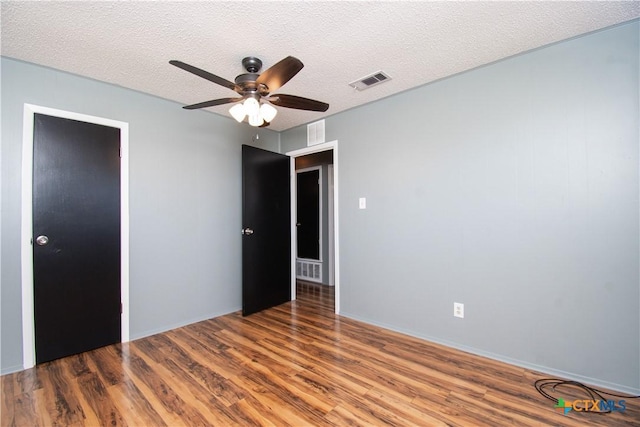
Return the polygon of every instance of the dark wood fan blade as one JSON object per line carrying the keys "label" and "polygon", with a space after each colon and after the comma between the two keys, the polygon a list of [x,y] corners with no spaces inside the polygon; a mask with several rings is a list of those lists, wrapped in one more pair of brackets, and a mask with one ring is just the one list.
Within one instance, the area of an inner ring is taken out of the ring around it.
{"label": "dark wood fan blade", "polygon": [[285,84],[299,72],[304,66],[300,60],[289,55],[288,57],[275,64],[260,75],[256,81],[257,85],[266,85],[266,90],[261,90],[261,94],[265,95],[276,90]]}
{"label": "dark wood fan blade", "polygon": [[329,104],[315,100],[292,95],[281,94],[271,95],[268,101],[277,106],[296,109],[324,112],[328,110]]}
{"label": "dark wood fan blade", "polygon": [[210,107],[225,104],[241,101],[245,98],[239,97],[234,98],[224,98],[213,100],[203,102],[195,104],[183,106],[184,109],[190,110]]}
{"label": "dark wood fan blade", "polygon": [[223,78],[196,67],[177,60],[172,60],[168,62],[175,66],[193,74],[217,84],[235,91],[241,94],[241,88],[234,83]]}
{"label": "dark wood fan blade", "polygon": [[264,121],[263,120],[263,124],[258,127],[262,128],[267,127],[270,125],[270,122]]}

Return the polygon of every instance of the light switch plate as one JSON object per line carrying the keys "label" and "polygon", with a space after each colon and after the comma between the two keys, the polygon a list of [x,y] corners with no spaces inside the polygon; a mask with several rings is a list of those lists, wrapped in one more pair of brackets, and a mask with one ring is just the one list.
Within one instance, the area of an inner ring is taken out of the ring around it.
{"label": "light switch plate", "polygon": [[366,199],[365,197],[361,197],[360,199],[359,197],[359,209],[366,209]]}

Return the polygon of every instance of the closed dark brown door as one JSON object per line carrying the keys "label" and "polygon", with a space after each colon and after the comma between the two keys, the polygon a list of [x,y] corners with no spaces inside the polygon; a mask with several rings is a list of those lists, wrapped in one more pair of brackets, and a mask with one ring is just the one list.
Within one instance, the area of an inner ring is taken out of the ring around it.
{"label": "closed dark brown door", "polygon": [[242,301],[242,311],[245,316],[283,303],[291,300],[290,183],[290,157],[250,146],[242,145],[243,226],[242,263],[243,280]]}
{"label": "closed dark brown door", "polygon": [[120,174],[120,129],[40,114],[35,114],[34,119],[33,193],[33,218],[34,306],[36,363],[41,363],[121,341],[121,319]]}

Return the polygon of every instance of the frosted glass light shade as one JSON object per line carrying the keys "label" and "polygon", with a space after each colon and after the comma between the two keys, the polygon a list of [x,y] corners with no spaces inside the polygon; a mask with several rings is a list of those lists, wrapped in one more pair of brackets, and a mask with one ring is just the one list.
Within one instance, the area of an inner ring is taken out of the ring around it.
{"label": "frosted glass light shade", "polygon": [[260,105],[259,107],[259,102],[254,98],[247,98],[244,102],[243,104],[245,112],[249,117],[253,116],[257,116],[259,113]]}
{"label": "frosted glass light shade", "polygon": [[250,115],[249,116],[248,120],[250,125],[255,127],[258,126],[262,125],[263,121],[263,120],[258,111],[258,114]]}
{"label": "frosted glass light shade", "polygon": [[275,117],[277,115],[277,111],[274,107],[269,104],[263,103],[260,107],[260,115],[262,116],[263,120],[267,122],[271,122]]}
{"label": "frosted glass light shade", "polygon": [[277,109],[266,103],[260,104],[259,101],[254,98],[248,98],[242,103],[236,104],[229,109],[229,112],[237,122],[242,122],[246,116],[251,126],[261,126],[265,122],[271,122],[277,114]]}
{"label": "frosted glass light shade", "polygon": [[243,121],[246,115],[245,109],[243,105],[244,104],[237,104],[232,107],[231,107],[229,111],[235,120],[239,122],[239,123]]}

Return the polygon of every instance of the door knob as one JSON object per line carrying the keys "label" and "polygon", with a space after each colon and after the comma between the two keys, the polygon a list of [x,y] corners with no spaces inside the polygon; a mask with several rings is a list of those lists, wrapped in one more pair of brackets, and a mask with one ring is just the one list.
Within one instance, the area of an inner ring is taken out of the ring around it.
{"label": "door knob", "polygon": [[250,228],[245,228],[243,229],[242,230],[242,234],[245,235],[251,235],[255,232]]}
{"label": "door knob", "polygon": [[45,235],[41,235],[36,238],[36,244],[40,246],[44,246],[48,244],[49,240],[49,238]]}

